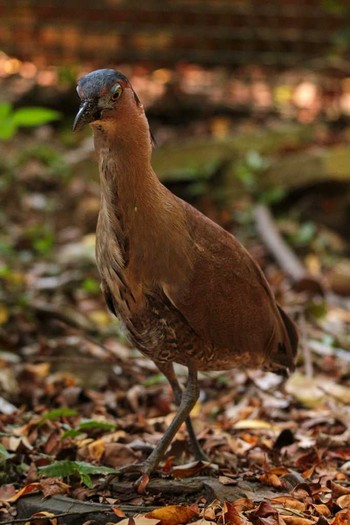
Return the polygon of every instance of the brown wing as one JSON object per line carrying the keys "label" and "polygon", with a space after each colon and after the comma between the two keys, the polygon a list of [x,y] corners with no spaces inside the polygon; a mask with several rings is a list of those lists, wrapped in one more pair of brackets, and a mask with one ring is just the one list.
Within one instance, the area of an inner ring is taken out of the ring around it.
{"label": "brown wing", "polygon": [[298,337],[294,324],[285,313],[277,306],[269,286],[262,272],[244,248],[235,238],[197,211],[189,210],[188,205],[184,203],[189,229],[196,247],[196,255],[193,261],[193,266],[187,286],[169,286],[165,291],[171,301],[205,343],[216,348],[218,352],[222,349],[232,349],[232,352],[248,355],[252,364],[259,367],[262,363],[270,368],[293,369]]}

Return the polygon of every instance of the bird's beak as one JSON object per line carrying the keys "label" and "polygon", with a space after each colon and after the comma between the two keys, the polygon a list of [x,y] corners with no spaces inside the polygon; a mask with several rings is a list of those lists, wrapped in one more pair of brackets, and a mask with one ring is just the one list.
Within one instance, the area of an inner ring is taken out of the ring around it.
{"label": "bird's beak", "polygon": [[73,124],[73,131],[77,131],[82,129],[86,125],[100,118],[100,113],[97,108],[96,101],[88,99],[82,102]]}

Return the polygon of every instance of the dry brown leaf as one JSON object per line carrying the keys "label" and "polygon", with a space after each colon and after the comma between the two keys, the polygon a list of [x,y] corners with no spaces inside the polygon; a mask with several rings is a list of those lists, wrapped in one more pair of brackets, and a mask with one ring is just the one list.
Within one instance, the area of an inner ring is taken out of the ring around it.
{"label": "dry brown leaf", "polygon": [[116,516],[118,516],[120,518],[124,518],[126,516],[124,511],[118,507],[114,506],[112,506],[112,510]]}
{"label": "dry brown leaf", "polygon": [[241,516],[240,516],[239,512],[235,506],[234,504],[227,502],[224,503],[223,512],[223,516],[225,525],[243,525],[246,523],[246,519]]}
{"label": "dry brown leaf", "polygon": [[208,520],[204,518],[202,518],[193,522],[191,522],[191,525],[216,525],[216,522]]}
{"label": "dry brown leaf", "polygon": [[60,479],[56,478],[47,478],[42,480],[41,480],[39,484],[40,485],[40,489],[45,497],[49,497],[58,494],[66,494],[68,491],[70,487],[71,486],[61,481]]}
{"label": "dry brown leaf", "polygon": [[50,371],[50,364],[45,362],[43,363],[34,364],[32,363],[26,363],[25,368],[27,372],[29,372],[38,378],[39,378],[43,379],[47,377]]}
{"label": "dry brown leaf", "polygon": [[[118,525],[133,525],[131,524],[138,525],[157,525],[161,522],[160,521],[159,519],[149,519],[144,515],[136,515],[132,517],[134,518],[126,518],[120,521],[118,521]],[[131,522],[132,519],[132,523]]]}
{"label": "dry brown leaf", "polygon": [[350,511],[348,510],[343,510],[339,512],[338,512],[335,517],[333,521],[332,520],[331,525],[349,525],[350,521]]}
{"label": "dry brown leaf", "polygon": [[88,452],[91,459],[99,462],[104,454],[106,445],[105,446],[105,441],[101,439],[98,439],[87,445]]}
{"label": "dry brown leaf", "polygon": [[6,500],[8,502],[15,502],[20,498],[25,495],[35,490],[39,490],[40,488],[40,483],[36,482],[37,483],[32,483],[26,486],[19,490],[17,493]]}
{"label": "dry brown leaf", "polygon": [[239,499],[235,500],[233,504],[237,511],[240,512],[244,511],[251,510],[254,508],[254,503],[251,499],[245,498],[237,498]]}
{"label": "dry brown leaf", "polygon": [[51,525],[57,525],[57,519],[55,515],[55,514],[45,511],[39,511],[41,512],[34,513],[25,524],[26,525],[42,525],[44,521],[43,522],[43,518],[47,518]]}
{"label": "dry brown leaf", "polygon": [[285,467],[279,466],[270,469],[270,472],[279,476],[285,475],[290,473],[290,470]]}
{"label": "dry brown leaf", "polygon": [[133,463],[139,459],[139,455],[133,450],[129,446],[117,443],[105,443],[105,449],[102,462],[106,466],[115,468],[123,466],[129,464]]}
{"label": "dry brown leaf", "polygon": [[322,503],[323,504],[314,504],[312,505],[313,507],[320,516],[329,517],[331,514],[330,510],[326,505]]}
{"label": "dry brown leaf", "polygon": [[230,485],[237,485],[237,481],[234,479],[230,477],[226,476],[219,476],[218,481],[223,485],[229,486]]}
{"label": "dry brown leaf", "polygon": [[48,437],[45,444],[43,448],[44,453],[48,455],[55,456],[62,446],[62,441],[61,432],[58,430],[54,430]]}
{"label": "dry brown leaf", "polygon": [[327,398],[332,397],[335,399],[341,399],[344,404],[345,405],[350,403],[350,388],[346,386],[338,384],[337,382],[324,376],[318,375],[313,378],[297,373],[296,373],[291,376],[286,385],[286,391],[293,396],[304,405],[310,408],[314,408],[320,405]]}
{"label": "dry brown leaf", "polygon": [[327,484],[328,487],[332,490],[332,494],[334,498],[336,498],[342,495],[349,494],[350,494],[350,488],[339,484],[332,481],[329,481]]}
{"label": "dry brown leaf", "polygon": [[343,495],[337,498],[336,502],[340,508],[345,509],[350,509],[350,494],[345,494],[347,495]]}
{"label": "dry brown leaf", "polygon": [[137,491],[139,494],[143,494],[149,482],[149,475],[145,473],[142,475],[140,483],[138,484]]}
{"label": "dry brown leaf", "polygon": [[277,475],[270,472],[269,473],[265,473],[260,476],[259,479],[261,482],[267,485],[272,486],[276,488],[280,488],[282,487],[282,483],[278,476]]}
{"label": "dry brown leaf", "polygon": [[[134,521],[134,525],[157,525],[161,522],[157,519],[150,519],[145,517],[147,516],[143,515],[137,515],[133,517]],[[120,521],[118,524],[119,525]]]}
{"label": "dry brown leaf", "polygon": [[2,444],[7,451],[12,452],[16,452],[22,442],[22,437],[8,436],[4,436],[1,441]]}
{"label": "dry brown leaf", "polygon": [[0,502],[3,501],[7,501],[16,494],[16,490],[14,485],[12,484],[2,484],[4,485],[0,486]]}
{"label": "dry brown leaf", "polygon": [[245,420],[241,420],[235,423],[233,426],[234,429],[241,430],[239,429],[246,430],[260,429],[267,430],[274,430],[278,429],[278,427],[273,425],[270,423],[264,420],[252,419],[247,419]]}
{"label": "dry brown leaf", "polygon": [[215,510],[212,506],[208,506],[210,507],[206,507],[203,511],[203,515],[206,520],[210,521],[215,520],[216,515]]}
{"label": "dry brown leaf", "polygon": [[312,525],[316,523],[317,522],[313,519],[306,518],[294,516],[290,516],[282,515],[282,518],[286,524],[287,525]]}
{"label": "dry brown leaf", "polygon": [[302,472],[302,476],[304,479],[308,479],[312,477],[314,473],[315,469],[317,465],[315,464],[308,469]]}
{"label": "dry brown leaf", "polygon": [[177,466],[172,469],[171,472],[174,478],[185,478],[192,477],[197,474],[204,469],[209,467],[211,465],[209,462],[201,461],[197,461],[189,463],[183,465]]}
{"label": "dry brown leaf", "polygon": [[214,521],[216,518],[217,513],[221,513],[222,511],[222,505],[220,501],[216,499],[216,500],[212,501],[211,504],[210,504],[203,509],[203,515],[205,519],[210,521]]}
{"label": "dry brown leaf", "polygon": [[155,510],[145,514],[145,518],[150,518],[159,519],[162,525],[181,525],[186,524],[191,521],[194,517],[198,516],[198,512],[189,506],[169,505]]}
{"label": "dry brown leaf", "polygon": [[275,508],[271,506],[270,502],[262,501],[257,508],[250,513],[250,519],[254,524],[269,525],[285,525],[285,523]]}
{"label": "dry brown leaf", "polygon": [[276,503],[282,507],[291,509],[296,510],[300,512],[304,512],[306,509],[306,505],[305,503],[300,501],[296,498],[289,496],[279,496],[272,499],[271,500],[272,503]]}

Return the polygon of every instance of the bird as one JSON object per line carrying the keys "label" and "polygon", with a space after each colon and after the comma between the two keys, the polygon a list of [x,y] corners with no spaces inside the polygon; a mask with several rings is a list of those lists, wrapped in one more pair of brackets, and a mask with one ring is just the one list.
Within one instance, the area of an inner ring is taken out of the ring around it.
{"label": "bird", "polygon": [[[150,475],[158,466],[182,424],[186,425],[194,457],[199,460],[207,459],[196,437],[190,414],[199,397],[198,372],[229,370],[235,368],[259,368],[286,375],[294,370],[298,343],[298,333],[295,323],[276,302],[271,289],[262,271],[244,247],[234,236],[166,188],[154,172],[151,162],[153,139],[143,106],[127,77],[115,69],[97,69],[78,79],[77,90],[81,103],[74,121],[73,130],[80,130],[89,123],[92,128],[100,178],[100,205],[96,233],[96,260],[101,282],[101,289],[109,309],[119,320],[132,344],[154,363],[171,384],[177,406],[176,414],[155,448],[140,466],[141,475]],[[188,371],[186,388],[182,389],[174,369],[174,362],[184,365]]]}

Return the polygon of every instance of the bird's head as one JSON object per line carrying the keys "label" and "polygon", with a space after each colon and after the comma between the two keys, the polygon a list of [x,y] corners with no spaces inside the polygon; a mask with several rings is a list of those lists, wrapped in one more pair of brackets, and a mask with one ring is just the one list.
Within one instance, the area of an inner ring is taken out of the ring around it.
{"label": "bird's head", "polygon": [[141,108],[143,108],[138,98],[126,76],[116,70],[110,69],[99,69],[88,74],[79,79],[77,87],[77,91],[81,100],[81,104],[73,125],[73,130],[80,130],[87,124],[96,122],[103,123],[116,118],[120,114],[123,107],[133,104]]}

